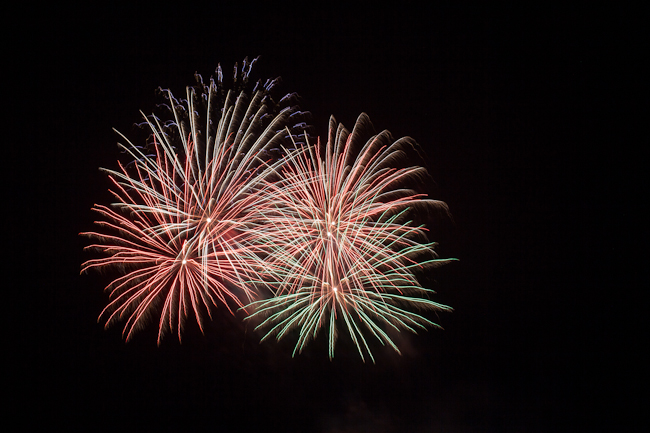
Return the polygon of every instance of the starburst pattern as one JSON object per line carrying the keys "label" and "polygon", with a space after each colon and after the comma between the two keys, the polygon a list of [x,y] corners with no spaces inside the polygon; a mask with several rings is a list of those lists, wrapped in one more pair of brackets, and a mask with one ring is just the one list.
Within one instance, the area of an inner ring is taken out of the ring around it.
{"label": "starburst pattern", "polygon": [[[258,183],[274,172],[279,162],[276,151],[286,140],[299,111],[289,106],[291,94],[276,104],[269,96],[276,80],[257,85],[250,98],[243,90],[224,93],[220,66],[216,83],[212,78],[207,86],[197,74],[197,86],[187,88],[187,99],[178,101],[169,91],[163,91],[170,119],[163,122],[156,116],[144,116],[146,126],[152,133],[148,147],[140,148],[121,135],[127,144],[119,144],[133,159],[132,163],[119,166],[119,170],[104,169],[113,184],[112,194],[117,201],[110,206],[94,205],[102,220],[96,222],[102,231],[82,233],[99,241],[87,248],[101,251],[105,257],[86,261],[82,267],[82,272],[95,268],[118,268],[123,273],[106,287],[112,299],[100,316],[107,326],[125,319],[124,334],[127,341],[152,318],[159,314],[158,344],[168,331],[176,331],[180,341],[186,317],[194,316],[202,330],[206,313],[209,317],[213,308],[221,305],[232,311],[232,307],[242,307],[256,296],[255,287],[247,282],[251,273],[260,270],[260,259],[251,240],[255,233],[247,229],[253,209],[261,200],[252,192]],[[240,72],[235,65],[235,83],[245,88],[252,65],[245,60]]]}
{"label": "starburst pattern", "polygon": [[446,211],[446,205],[401,186],[427,174],[423,167],[393,168],[404,156],[404,148],[416,145],[409,137],[393,141],[387,130],[363,142],[369,119],[362,113],[351,133],[331,118],[326,148],[318,142],[314,147],[306,146],[291,154],[282,165],[280,179],[273,182],[265,181],[258,191],[262,200],[257,210],[256,225],[250,229],[256,233],[255,239],[265,251],[265,262],[269,272],[257,282],[271,288],[273,297],[250,304],[256,310],[249,318],[262,318],[258,328],[267,329],[264,339],[274,336],[279,340],[296,328],[299,334],[294,353],[300,352],[322,327],[328,330],[329,356],[333,357],[339,327],[342,323],[365,361],[365,353],[374,361],[365,333],[400,352],[388,332],[404,329],[413,331],[437,324],[411,310],[451,310],[446,306],[429,300],[433,291],[422,287],[416,277],[416,272],[450,261],[437,258],[433,243],[426,240],[425,228],[406,220],[411,209],[434,206]]}
{"label": "starburst pattern", "polygon": [[327,335],[331,359],[341,330],[346,331],[364,361],[368,358],[374,362],[369,336],[399,352],[394,332],[419,330],[439,326],[423,315],[422,311],[448,311],[452,308],[430,300],[434,292],[420,285],[417,274],[455,259],[439,259],[424,227],[409,220],[421,210],[434,208],[447,212],[447,205],[412,190],[409,185],[428,177],[424,167],[405,165],[407,151],[418,147],[408,136],[395,141],[387,131],[369,135],[370,123],[365,113],[359,117],[351,133],[331,117],[326,145],[310,145],[302,113],[290,105],[296,96],[290,93],[276,103],[270,94],[277,81],[258,82],[250,97],[244,92],[253,63],[246,60],[240,71],[235,64],[234,89],[225,92],[221,67],[206,86],[197,73],[197,85],[187,88],[186,99],[177,100],[170,91],[160,89],[167,101],[162,107],[167,117],[144,116],[143,127],[151,132],[145,146],[139,147],[120,134],[125,143],[119,145],[131,159],[117,170],[103,169],[109,176],[115,201],[111,206],[94,205],[100,216],[99,230],[82,234],[97,240],[87,248],[103,254],[82,264],[82,272],[94,269],[117,269],[121,274],[106,287],[111,300],[98,318],[108,326],[125,321],[123,333],[127,341],[153,318],[158,321],[158,344],[167,332],[176,332],[181,341],[186,318],[193,317],[203,332],[205,320],[220,305],[232,313],[236,308],[245,310],[265,333],[262,339],[298,335],[293,355],[302,351],[322,328]]}

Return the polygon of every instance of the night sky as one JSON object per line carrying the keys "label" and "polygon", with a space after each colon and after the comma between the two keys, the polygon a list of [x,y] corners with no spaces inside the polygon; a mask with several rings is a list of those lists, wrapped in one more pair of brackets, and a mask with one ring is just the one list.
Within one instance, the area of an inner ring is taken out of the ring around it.
{"label": "night sky", "polygon": [[[19,107],[26,109],[14,164],[25,168],[24,178],[10,180],[21,189],[17,224],[27,230],[10,230],[9,240],[21,262],[24,303],[16,307],[20,354],[15,401],[24,424],[39,428],[128,431],[409,432],[513,432],[580,431],[583,426],[613,427],[612,408],[625,403],[600,399],[614,379],[593,380],[592,370],[607,370],[612,351],[599,352],[599,338],[611,328],[592,317],[591,309],[604,298],[597,285],[608,279],[609,261],[594,264],[598,227],[584,218],[603,208],[584,193],[590,178],[583,129],[588,128],[599,102],[592,92],[605,74],[591,75],[608,39],[590,26],[580,11],[529,6],[514,9],[422,6],[406,1],[393,8],[373,6],[290,9],[270,3],[263,6],[231,5],[115,8],[109,5],[41,9],[28,23],[39,31],[26,37],[31,49],[20,52]],[[182,344],[170,336],[157,348],[154,325],[126,345],[119,326],[106,330],[96,320],[108,298],[102,291],[111,275],[79,275],[80,263],[94,256],[81,250],[89,242],[77,233],[93,229],[93,203],[109,203],[108,181],[97,167],[116,168],[120,158],[115,128],[133,138],[141,110],[150,113],[161,100],[154,90],[160,85],[181,96],[197,71],[207,79],[220,62],[228,76],[234,62],[260,55],[252,78],[283,77],[278,92],[298,92],[302,109],[310,111],[313,135],[325,136],[330,114],[350,128],[360,113],[367,112],[377,131],[389,129],[395,138],[410,135],[422,146],[428,170],[435,181],[426,192],[448,204],[454,220],[433,216],[428,223],[441,256],[461,259],[422,277],[437,293],[434,300],[454,307],[454,312],[430,316],[445,328],[397,338],[403,356],[374,343],[375,364],[362,362],[351,342],[340,339],[333,362],[328,359],[325,334],[292,359],[293,338],[259,344],[260,334],[220,308],[203,336],[191,321]]]}

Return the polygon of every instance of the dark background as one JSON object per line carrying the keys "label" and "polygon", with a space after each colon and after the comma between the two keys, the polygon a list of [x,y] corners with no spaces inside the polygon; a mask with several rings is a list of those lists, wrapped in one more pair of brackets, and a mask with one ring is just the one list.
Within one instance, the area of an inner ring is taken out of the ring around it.
{"label": "dark background", "polygon": [[[11,193],[17,193],[16,229],[8,233],[16,261],[7,272],[22,271],[13,286],[27,299],[17,307],[18,367],[14,378],[16,411],[25,426],[87,430],[390,432],[520,432],[605,430],[619,426],[618,410],[639,407],[626,391],[626,377],[615,364],[617,358],[637,355],[615,335],[620,324],[607,317],[624,303],[604,293],[625,283],[610,276],[614,264],[626,251],[606,240],[614,236],[593,216],[622,202],[595,161],[604,154],[599,145],[613,130],[600,121],[599,112],[628,80],[623,67],[610,71],[609,56],[624,56],[612,48],[613,23],[620,27],[631,16],[615,11],[595,15],[585,9],[526,6],[510,8],[424,6],[406,0],[391,8],[368,3],[345,8],[321,7],[288,8],[272,5],[118,7],[90,4],[76,8],[42,7],[14,28],[16,62],[11,66],[22,131],[6,160]],[[93,228],[92,204],[109,202],[108,183],[97,167],[116,167],[118,138],[111,127],[133,136],[140,109],[150,113],[161,100],[154,91],[160,85],[181,96],[196,71],[209,78],[220,61],[227,76],[234,62],[260,55],[253,78],[283,77],[281,92],[299,92],[303,109],[311,111],[315,135],[324,135],[330,113],[350,128],[361,111],[368,113],[377,130],[388,129],[397,137],[410,134],[423,147],[432,178],[431,195],[447,202],[455,220],[433,220],[432,238],[440,243],[440,256],[461,259],[428,275],[427,284],[438,292],[436,300],[456,309],[435,319],[446,329],[399,337],[402,356],[375,344],[376,364],[363,364],[354,348],[342,340],[331,362],[321,337],[301,355],[291,359],[291,341],[258,344],[259,336],[220,309],[203,336],[190,326],[182,345],[170,337],[156,348],[154,329],[140,333],[130,344],[123,343],[118,326],[107,331],[96,320],[108,297],[101,291],[108,278],[97,274],[79,276],[80,264],[90,257],[81,251],[88,241],[77,234]],[[626,27],[635,39],[635,26]]]}

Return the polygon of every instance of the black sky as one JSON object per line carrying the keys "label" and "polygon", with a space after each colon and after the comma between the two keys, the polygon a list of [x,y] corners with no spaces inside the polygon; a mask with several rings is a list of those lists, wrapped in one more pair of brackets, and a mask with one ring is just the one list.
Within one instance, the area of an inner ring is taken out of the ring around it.
{"label": "black sky", "polygon": [[[422,6],[408,0],[392,8],[368,3],[348,8],[229,5],[130,7],[88,4],[79,9],[47,7],[33,16],[27,50],[20,50],[20,108],[26,108],[17,164],[27,163],[34,174],[16,182],[29,193],[29,211],[19,215],[19,225],[27,227],[29,241],[15,241],[17,257],[30,258],[24,278],[28,300],[19,324],[25,362],[20,362],[17,402],[27,425],[81,429],[319,432],[513,432],[576,431],[586,426],[615,425],[601,397],[613,380],[595,383],[591,371],[609,366],[610,358],[594,349],[607,327],[594,321],[589,310],[602,296],[596,284],[608,278],[609,264],[589,267],[595,226],[583,217],[600,208],[583,195],[589,179],[583,133],[599,101],[592,92],[607,81],[606,73],[589,71],[607,48],[607,27],[581,10],[530,6],[507,8]],[[258,344],[258,335],[235,319],[219,313],[203,335],[191,329],[182,345],[170,338],[158,349],[152,332],[144,332],[128,345],[122,341],[119,327],[106,331],[95,321],[107,299],[102,290],[107,278],[95,274],[79,276],[80,264],[90,257],[81,251],[87,241],[77,234],[92,228],[92,204],[109,202],[108,184],[97,167],[114,167],[120,155],[113,127],[129,135],[140,118],[138,110],[151,111],[160,100],[154,91],[159,85],[180,94],[198,72],[208,78],[219,61],[227,72],[236,61],[261,55],[253,74],[257,78],[282,76],[281,92],[299,92],[303,109],[311,111],[314,132],[323,136],[330,114],[349,127],[361,112],[367,112],[376,128],[415,138],[422,147],[434,181],[429,192],[448,203],[455,221],[439,220],[432,231],[442,257],[457,257],[461,261],[437,270],[430,279],[438,300],[456,309],[437,318],[445,330],[402,337],[403,357],[375,345],[377,365],[364,364],[344,340],[330,363],[322,338],[293,360],[290,342]]]}

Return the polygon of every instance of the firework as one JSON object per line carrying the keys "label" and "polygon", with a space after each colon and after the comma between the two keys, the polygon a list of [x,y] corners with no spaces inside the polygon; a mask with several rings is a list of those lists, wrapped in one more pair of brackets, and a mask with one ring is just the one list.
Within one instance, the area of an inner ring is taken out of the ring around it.
{"label": "firework", "polygon": [[255,227],[251,227],[265,252],[267,274],[257,282],[271,288],[273,297],[251,303],[254,311],[249,318],[260,318],[258,328],[267,330],[262,340],[275,336],[279,340],[297,328],[299,336],[294,351],[295,356],[323,327],[328,331],[329,357],[333,357],[339,327],[346,329],[364,361],[366,354],[375,362],[365,335],[372,336],[400,353],[388,332],[406,329],[413,332],[437,324],[411,310],[451,310],[447,306],[431,301],[428,297],[434,292],[418,284],[416,273],[427,268],[446,263],[451,259],[438,259],[434,249],[435,244],[426,240],[426,229],[407,220],[410,210],[421,207],[436,207],[446,210],[446,205],[403,187],[410,182],[427,174],[423,167],[393,168],[404,156],[404,148],[416,145],[408,136],[394,142],[387,130],[363,142],[369,119],[362,113],[351,133],[331,117],[328,140],[324,149],[319,142],[313,147],[305,146],[289,155],[280,169],[280,180],[262,182],[259,190],[262,201],[257,211]]}
{"label": "firework", "polygon": [[[203,331],[205,314],[211,317],[212,308],[222,305],[232,312],[232,307],[241,307],[255,298],[255,287],[247,282],[251,273],[261,269],[252,238],[255,234],[246,228],[254,205],[260,201],[253,192],[255,185],[267,177],[279,163],[277,151],[285,141],[299,112],[289,106],[291,94],[276,103],[269,97],[276,80],[257,85],[249,98],[244,91],[224,91],[220,66],[216,76],[206,86],[197,74],[197,86],[187,88],[187,99],[178,101],[169,91],[163,91],[170,118],[165,122],[154,116],[144,116],[144,126],[152,132],[147,146],[139,148],[122,135],[127,144],[119,144],[133,160],[117,170],[104,169],[113,185],[112,193],[116,200],[111,206],[95,205],[94,209],[102,218],[97,232],[81,233],[98,240],[87,248],[100,251],[105,257],[89,260],[82,265],[82,272],[95,268],[117,268],[122,274],[106,287],[111,301],[98,318],[108,326],[118,321],[125,321],[124,334],[127,341],[142,327],[158,315],[158,344],[167,332],[176,330],[180,341],[184,322],[188,316],[194,316]],[[245,88],[252,65],[245,62],[240,72],[235,65],[235,82],[241,89]]]}

